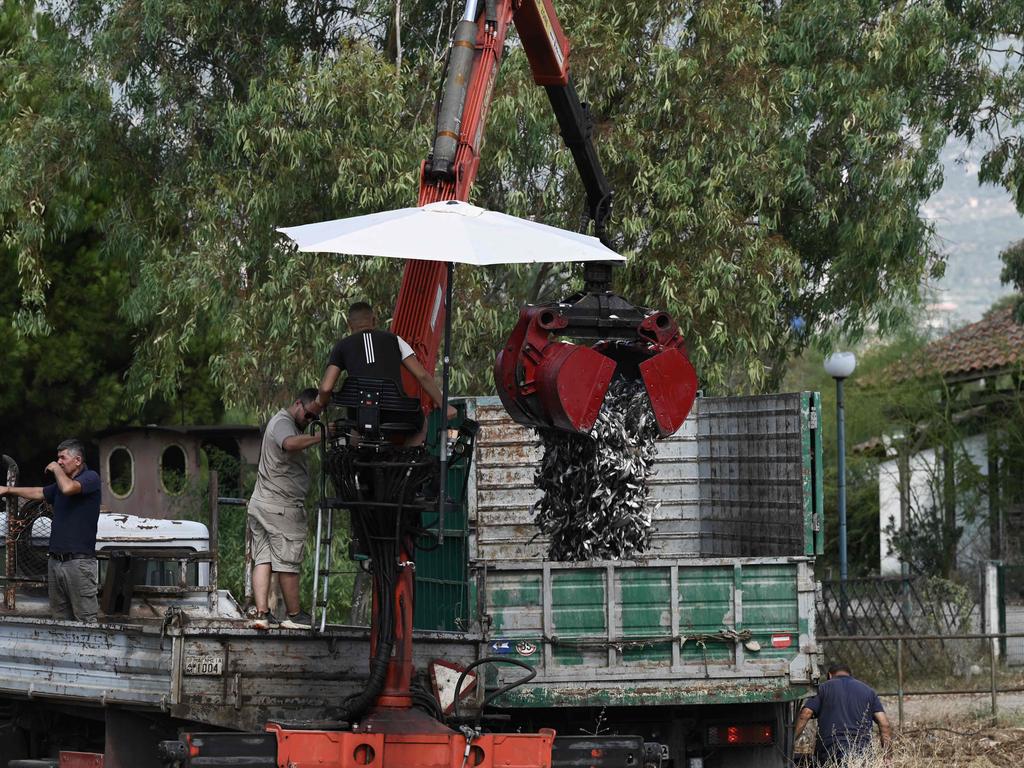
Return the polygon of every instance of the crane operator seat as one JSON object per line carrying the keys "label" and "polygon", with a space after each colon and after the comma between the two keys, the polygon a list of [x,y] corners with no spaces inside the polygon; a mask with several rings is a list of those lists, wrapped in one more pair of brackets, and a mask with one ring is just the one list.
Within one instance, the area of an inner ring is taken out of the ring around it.
{"label": "crane operator seat", "polygon": [[422,428],[424,417],[420,400],[406,395],[398,382],[389,379],[349,376],[339,390],[332,395],[332,404],[346,408],[346,416],[339,420],[347,432],[353,430],[364,440],[379,442],[416,433]]}

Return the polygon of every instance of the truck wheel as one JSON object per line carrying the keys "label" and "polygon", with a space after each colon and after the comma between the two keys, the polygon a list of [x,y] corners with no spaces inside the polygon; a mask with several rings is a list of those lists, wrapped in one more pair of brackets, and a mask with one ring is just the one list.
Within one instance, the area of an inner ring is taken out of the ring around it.
{"label": "truck wheel", "polygon": [[55,759],[15,759],[7,763],[8,768],[59,768],[59,760]]}

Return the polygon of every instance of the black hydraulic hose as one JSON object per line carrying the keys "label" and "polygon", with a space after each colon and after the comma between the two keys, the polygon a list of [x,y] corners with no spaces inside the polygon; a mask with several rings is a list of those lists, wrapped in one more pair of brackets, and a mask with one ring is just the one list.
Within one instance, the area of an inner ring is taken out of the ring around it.
{"label": "black hydraulic hose", "polygon": [[537,674],[536,669],[525,663],[515,659],[493,656],[487,656],[479,659],[468,665],[461,673],[454,692],[454,716],[459,718],[459,701],[462,686],[469,672],[476,667],[489,663],[502,663],[514,665],[528,671],[528,674],[503,686],[486,697],[481,705],[481,711],[491,701],[509,691],[532,680]]}
{"label": "black hydraulic hose", "polygon": [[[405,536],[402,501],[411,475],[408,471],[397,487],[399,506],[395,516],[395,526],[389,539],[386,532],[386,517],[364,512],[354,516],[358,521],[359,535],[364,538],[371,552],[377,591],[380,596],[377,642],[377,652],[371,662],[370,673],[365,689],[345,702],[345,719],[355,719],[373,704],[386,682],[387,670],[395,643],[396,617],[393,597],[398,567],[399,543]],[[370,531],[370,521],[376,524]],[[408,610],[407,606],[402,606],[402,610]]]}
{"label": "black hydraulic hose", "polygon": [[[387,670],[394,646],[395,625],[394,620],[394,608],[392,598],[392,581],[386,572],[394,567],[384,553],[380,552],[381,545],[366,531],[367,546],[375,551],[371,552],[377,592],[381,597],[378,604],[379,609],[377,639],[377,649],[370,665],[370,673],[364,689],[360,692],[347,699],[343,707],[344,715],[342,719],[352,720],[362,715],[374,702],[385,685]],[[360,529],[366,529],[367,513],[358,514]]]}
{"label": "black hydraulic hose", "polygon": [[349,722],[360,717],[374,703],[385,684],[388,664],[393,647],[393,641],[386,642],[378,641],[378,652],[371,662],[370,675],[363,691],[349,698],[344,704],[341,719]]}
{"label": "black hydraulic hose", "polygon": [[350,721],[358,718],[374,703],[385,684],[388,665],[394,645],[393,640],[385,641],[378,639],[377,653],[371,661],[369,677],[363,690],[346,700],[341,719]]}
{"label": "black hydraulic hose", "polygon": [[316,435],[319,429],[320,443],[320,456],[319,489],[321,502],[326,496],[326,474],[328,450],[327,439],[327,429],[325,424],[319,419],[314,419],[309,425],[311,434]]}
{"label": "black hydraulic hose", "polygon": [[[375,629],[376,652],[370,662],[369,674],[363,689],[346,699],[341,706],[341,719],[352,721],[362,716],[375,702],[386,685],[388,669],[396,643],[397,622],[412,608],[404,602],[397,606],[393,596],[398,580],[402,542],[406,542],[410,560],[413,550],[409,537],[415,530],[416,521],[404,504],[409,489],[418,487],[430,474],[431,461],[402,462],[394,466],[405,466],[406,470],[398,482],[389,482],[391,471],[383,472],[380,468],[392,466],[387,462],[368,462],[358,457],[358,451],[346,450],[336,455],[332,469],[339,494],[342,498],[364,501],[370,508],[351,508],[352,532],[363,545],[370,559],[374,591],[378,598],[378,610]],[[386,505],[374,510],[375,504]],[[394,510],[385,506],[394,503]]]}
{"label": "black hydraulic hose", "polygon": [[405,474],[400,483],[397,498],[397,506],[395,514],[394,542],[397,544],[402,541],[404,531],[403,520],[404,502],[406,489],[411,472],[411,467]]}

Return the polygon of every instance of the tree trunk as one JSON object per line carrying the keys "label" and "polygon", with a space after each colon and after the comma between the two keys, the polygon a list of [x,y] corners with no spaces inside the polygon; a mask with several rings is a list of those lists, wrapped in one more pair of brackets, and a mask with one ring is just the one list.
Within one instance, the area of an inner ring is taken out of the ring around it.
{"label": "tree trunk", "polygon": [[942,497],[944,549],[942,568],[944,578],[949,579],[956,568],[957,560],[957,540],[955,456],[954,448],[951,442],[946,442],[941,450],[943,467],[942,474],[943,492]]}

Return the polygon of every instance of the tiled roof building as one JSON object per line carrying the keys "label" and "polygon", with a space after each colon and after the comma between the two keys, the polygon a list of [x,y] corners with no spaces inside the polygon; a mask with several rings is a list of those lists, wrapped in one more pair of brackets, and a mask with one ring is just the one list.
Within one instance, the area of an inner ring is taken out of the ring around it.
{"label": "tiled roof building", "polygon": [[972,380],[1001,373],[1017,367],[1024,361],[1024,327],[1015,320],[1013,306],[993,311],[981,320],[963,327],[929,344],[916,364],[899,377],[905,379],[907,374],[916,375],[922,373],[938,374],[949,381],[959,381]]}
{"label": "tiled roof building", "polygon": [[950,383],[973,381],[1013,371],[1024,363],[1024,327],[1017,322],[1014,316],[1014,307],[1003,307],[990,312],[977,322],[954,331],[934,341],[910,358],[901,360],[889,368],[880,381],[869,381],[869,385],[883,384],[887,378],[899,381],[921,377],[940,376]]}

